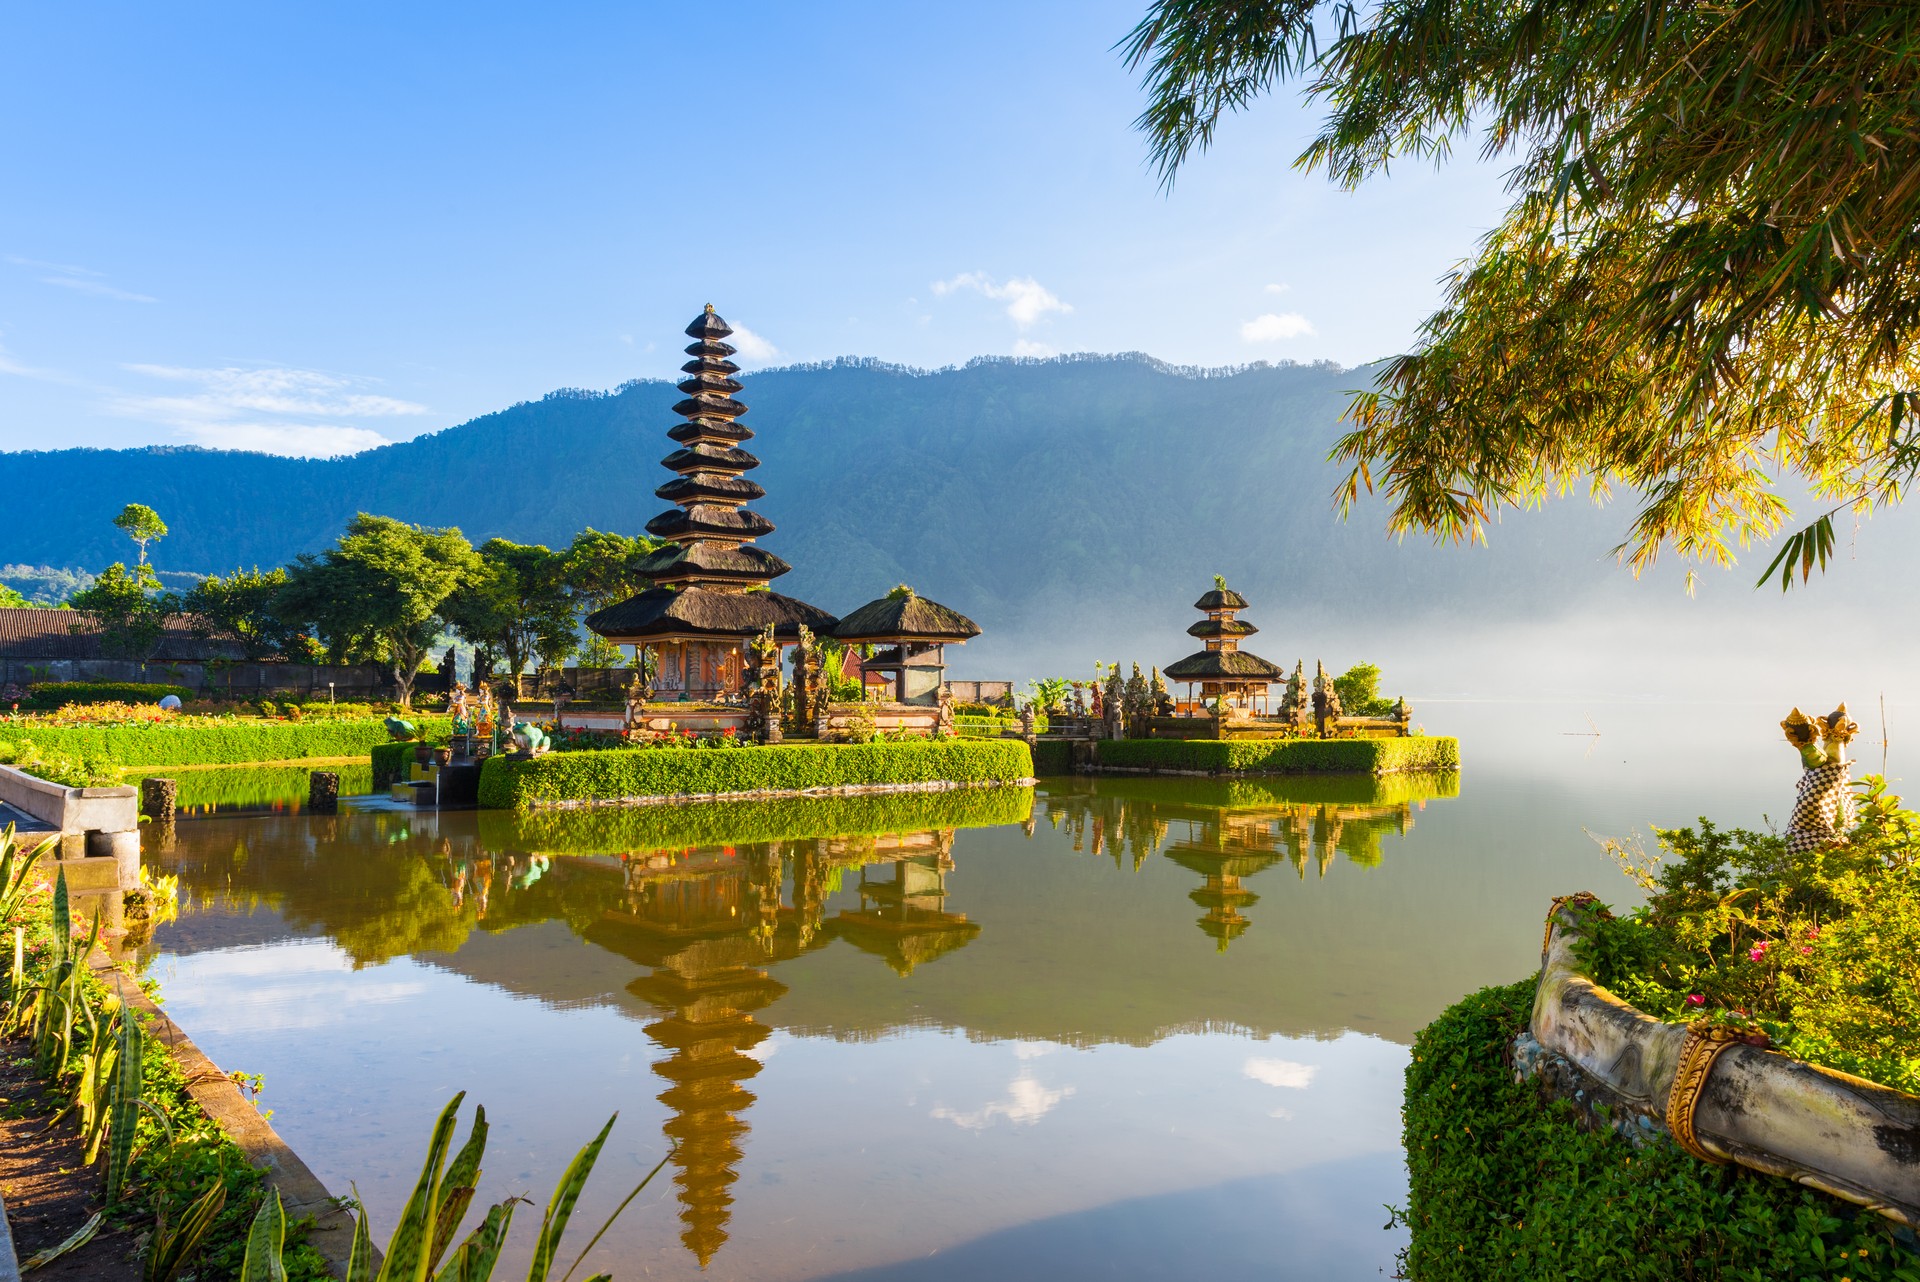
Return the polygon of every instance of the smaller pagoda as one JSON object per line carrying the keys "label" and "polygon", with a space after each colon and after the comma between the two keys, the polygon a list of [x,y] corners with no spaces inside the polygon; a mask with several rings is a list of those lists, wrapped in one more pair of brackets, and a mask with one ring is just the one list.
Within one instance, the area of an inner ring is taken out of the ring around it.
{"label": "smaller pagoda", "polygon": [[1259,713],[1271,683],[1286,679],[1282,669],[1268,660],[1239,648],[1241,640],[1258,632],[1257,627],[1236,617],[1248,604],[1245,598],[1227,587],[1223,577],[1215,575],[1215,587],[1194,604],[1206,616],[1188,628],[1188,634],[1203,640],[1204,649],[1165,667],[1164,676],[1189,686],[1189,697],[1197,684],[1202,698],[1218,698]]}
{"label": "smaller pagoda", "polygon": [[974,622],[957,611],[917,595],[912,588],[901,584],[885,597],[857,608],[839,621],[830,635],[846,644],[880,647],[861,663],[863,682],[877,674],[889,677],[896,703],[932,706],[938,704],[944,684],[944,645],[962,644],[982,631]]}

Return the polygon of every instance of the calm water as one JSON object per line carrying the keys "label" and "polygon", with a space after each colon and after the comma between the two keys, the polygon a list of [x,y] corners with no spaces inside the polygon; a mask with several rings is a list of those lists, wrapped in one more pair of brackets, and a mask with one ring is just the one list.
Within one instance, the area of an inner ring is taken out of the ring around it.
{"label": "calm water", "polygon": [[670,1168],[637,1200],[589,1262],[623,1277],[804,1278],[1360,1278],[1390,1274],[1400,1235],[1381,1227],[1405,1194],[1397,1109],[1413,1032],[1463,992],[1528,974],[1551,896],[1589,887],[1622,904],[1628,888],[1588,834],[1626,836],[1700,815],[1756,826],[1787,809],[1795,768],[1771,707],[1427,705],[1428,727],[1461,734],[1465,769],[1457,778],[1375,781],[1044,780],[1037,790],[843,806],[705,809],[680,821],[663,810],[542,817],[368,810],[329,818],[284,814],[186,821],[150,861],[180,874],[191,903],[147,948],[171,1010],[221,1066],[263,1074],[275,1126],[336,1192],[355,1182],[383,1241],[415,1177],[430,1120],[456,1089],[485,1105],[493,1130],[481,1195],[546,1197],[569,1157],[615,1110],[621,1117],[575,1223],[587,1231],[676,1143]]}

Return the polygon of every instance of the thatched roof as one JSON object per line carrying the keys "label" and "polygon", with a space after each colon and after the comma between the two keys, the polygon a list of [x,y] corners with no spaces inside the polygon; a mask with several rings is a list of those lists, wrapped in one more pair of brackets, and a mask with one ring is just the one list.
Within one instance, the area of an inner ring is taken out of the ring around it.
{"label": "thatched roof", "polygon": [[703,577],[757,581],[764,581],[789,572],[791,566],[779,557],[751,545],[730,546],[707,543],[697,543],[692,545],[669,544],[648,554],[636,567],[644,575],[659,582],[671,582],[686,577]]}
{"label": "thatched roof", "polygon": [[661,460],[662,465],[670,470],[681,473],[704,470],[732,473],[742,472],[760,466],[760,459],[748,452],[738,448],[718,448],[706,445],[697,445],[676,450]]}
{"label": "thatched roof", "polygon": [[689,355],[697,358],[726,359],[737,353],[737,349],[727,343],[716,341],[701,341],[689,345],[683,350]]}
{"label": "thatched roof", "polygon": [[685,443],[705,440],[710,441],[735,442],[747,440],[754,436],[754,432],[743,424],[720,418],[697,418],[687,422],[676,424],[667,430],[667,435],[674,441]]}
{"label": "thatched roof", "polygon": [[1244,609],[1248,607],[1248,601],[1234,590],[1216,588],[1202,596],[1195,604],[1194,608],[1205,611],[1236,609]]}
{"label": "thatched roof", "polygon": [[744,502],[764,497],[765,491],[760,485],[742,476],[707,473],[693,473],[674,478],[656,489],[655,495],[670,502],[697,501],[704,498],[725,501]]}
{"label": "thatched roof", "polygon": [[744,389],[744,384],[729,376],[733,371],[711,371],[700,368],[700,362],[693,362],[696,369],[688,372],[692,375],[676,384],[678,390],[690,397],[705,395],[720,397],[730,397]]}
{"label": "thatched roof", "polygon": [[935,960],[966,945],[981,933],[981,926],[957,914],[930,914],[926,921],[904,922],[877,914],[841,912],[830,925],[832,931],[861,951],[880,957],[900,976],[907,976],[918,966]]}
{"label": "thatched roof", "polygon": [[[738,372],[739,366],[723,356],[697,355],[681,366],[682,371],[689,374],[712,374],[722,376],[729,376]],[[694,347],[704,347],[710,345],[697,343]],[[711,346],[726,347],[725,343]],[[733,350],[727,347],[729,353]]]}
{"label": "thatched roof", "polygon": [[674,412],[684,417],[713,417],[732,418],[746,413],[749,409],[745,404],[729,397],[706,395],[694,395],[676,403],[673,407]]}
{"label": "thatched roof", "polygon": [[980,634],[980,628],[964,615],[940,604],[908,592],[888,596],[861,606],[842,619],[832,634],[839,640],[869,642],[906,640],[962,642]]}
{"label": "thatched roof", "polygon": [[1264,681],[1281,681],[1286,676],[1278,666],[1256,655],[1243,651],[1201,651],[1162,668],[1164,677],[1182,681],[1215,681],[1219,680]]}
{"label": "thatched roof", "polygon": [[733,332],[731,328],[714,310],[710,303],[702,313],[689,324],[684,331],[689,336],[699,340],[711,341],[725,338]]}
{"label": "thatched roof", "polygon": [[1226,637],[1244,637],[1253,635],[1259,631],[1256,626],[1241,620],[1213,619],[1199,620],[1187,629],[1189,635],[1199,638]]}
{"label": "thatched roof", "polygon": [[771,623],[779,637],[793,638],[802,624],[817,632],[830,632],[836,620],[834,616],[807,603],[770,592],[731,592],[692,587],[677,589],[657,587],[593,613],[585,620],[587,627],[612,641],[623,643],[679,635],[708,635],[719,639],[754,636]]}
{"label": "thatched roof", "polygon": [[649,520],[644,527],[648,534],[665,538],[688,537],[708,537],[720,539],[751,539],[771,533],[775,526],[765,518],[746,509],[724,507],[707,504],[695,504],[685,509],[677,508],[662,513]]}

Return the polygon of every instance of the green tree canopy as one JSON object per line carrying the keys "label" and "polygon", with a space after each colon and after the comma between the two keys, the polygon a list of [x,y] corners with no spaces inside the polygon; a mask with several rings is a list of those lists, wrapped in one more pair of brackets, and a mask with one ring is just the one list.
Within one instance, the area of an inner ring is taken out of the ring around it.
{"label": "green tree canopy", "polygon": [[1620,552],[1639,570],[1668,545],[1686,557],[1726,564],[1737,546],[1778,533],[1795,490],[1807,490],[1833,507],[1782,547],[1787,574],[1825,560],[1835,513],[1897,502],[1920,463],[1914,399],[1920,383],[1920,33],[1910,6],[1852,0],[1800,6],[1568,0],[1491,7],[1462,0],[1389,0],[1368,10],[1294,0],[1156,0],[1124,45],[1130,65],[1146,67],[1150,102],[1140,121],[1164,178],[1212,140],[1221,118],[1295,78],[1328,110],[1319,134],[1297,162],[1351,188],[1400,159],[1445,160],[1456,142],[1477,135],[1482,155],[1510,159],[1513,202],[1503,221],[1449,279],[1444,306],[1424,323],[1415,350],[1388,363],[1375,388],[1356,395],[1336,455],[1352,468],[1339,496],[1346,506],[1377,487],[1391,503],[1391,525],[1454,540],[1479,539],[1494,512],[1587,486],[1597,497],[1624,486],[1641,504]]}
{"label": "green tree canopy", "polygon": [[0,582],[0,608],[30,608],[33,604],[23,595],[10,585]]}
{"label": "green tree canopy", "polygon": [[512,675],[519,678],[535,655],[545,656],[574,645],[576,618],[562,573],[564,557],[542,545],[524,545],[496,537],[478,548],[478,567],[449,599],[442,614],[458,634],[476,647],[503,657]]}
{"label": "green tree canopy", "polygon": [[137,544],[139,549],[139,564],[145,566],[147,559],[147,546],[150,541],[156,541],[166,536],[169,529],[154,509],[143,504],[130,503],[113,519],[113,524]]}
{"label": "green tree canopy", "polygon": [[287,570],[278,568],[263,572],[258,569],[236,570],[224,577],[208,576],[181,598],[181,609],[190,619],[198,636],[237,638],[250,660],[283,657],[297,661],[312,661],[310,639],[301,624],[282,619],[277,605],[288,580]]}
{"label": "green tree canopy", "polygon": [[645,536],[624,536],[617,533],[587,528],[576,535],[563,555],[562,578],[584,615],[647,590],[651,583],[637,568],[640,561],[661,544]]}
{"label": "green tree canopy", "polygon": [[[165,633],[168,621],[180,612],[179,598],[163,591],[153,568],[141,562],[130,570],[118,561],[102,572],[87,589],[74,593],[68,605],[100,628],[102,650],[108,654],[143,661],[153,658]],[[76,624],[69,628],[76,633],[84,630],[84,625]]]}
{"label": "green tree canopy", "polygon": [[303,556],[291,568],[273,607],[280,619],[312,627],[334,660],[372,660],[389,664],[398,687],[401,707],[410,706],[414,681],[444,625],[442,610],[459,586],[479,569],[480,560],[458,528],[434,529],[363,513],[355,517],[336,545],[317,557]]}

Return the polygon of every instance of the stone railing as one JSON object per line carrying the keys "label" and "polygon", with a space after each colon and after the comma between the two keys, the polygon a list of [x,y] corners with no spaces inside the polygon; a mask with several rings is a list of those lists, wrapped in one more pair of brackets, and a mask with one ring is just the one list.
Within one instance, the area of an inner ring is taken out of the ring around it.
{"label": "stone railing", "polygon": [[1625,1003],[1582,973],[1574,954],[1582,933],[1579,900],[1557,904],[1550,918],[1530,1027],[1514,1047],[1517,1067],[1633,1139],[1664,1133],[1704,1160],[1739,1165],[1811,1186],[1910,1226],[1920,1227],[1920,1097],[1739,1042],[1657,1020]]}
{"label": "stone railing", "polygon": [[22,832],[23,845],[53,837],[59,845],[38,863],[38,872],[50,880],[64,871],[77,921],[99,913],[109,930],[122,926],[123,893],[139,886],[140,842],[137,790],[133,787],[73,788],[45,781],[12,767],[0,766],[0,800],[45,826],[40,833]]}

